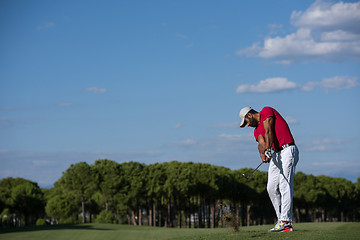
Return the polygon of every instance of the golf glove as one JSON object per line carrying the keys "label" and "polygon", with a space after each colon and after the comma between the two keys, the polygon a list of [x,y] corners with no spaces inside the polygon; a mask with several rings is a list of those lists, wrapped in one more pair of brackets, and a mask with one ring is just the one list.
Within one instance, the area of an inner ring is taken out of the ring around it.
{"label": "golf glove", "polygon": [[267,157],[270,161],[272,157],[271,148],[267,148],[265,151],[265,157]]}

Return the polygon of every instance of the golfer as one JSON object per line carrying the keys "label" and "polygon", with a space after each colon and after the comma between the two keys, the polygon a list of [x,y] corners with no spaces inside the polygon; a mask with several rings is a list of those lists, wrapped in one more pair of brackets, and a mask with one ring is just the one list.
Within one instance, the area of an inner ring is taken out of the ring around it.
{"label": "golfer", "polygon": [[281,115],[273,108],[269,107],[264,107],[259,113],[250,107],[246,107],[241,110],[239,114],[241,121],[240,127],[242,128],[246,126],[255,128],[254,133],[255,138],[258,143],[258,149],[263,162],[269,163],[267,190],[277,216],[278,221],[274,228],[270,229],[271,232],[289,232],[293,231],[292,223],[293,217],[293,185],[295,172],[295,168],[299,159],[299,152],[288,125]]}

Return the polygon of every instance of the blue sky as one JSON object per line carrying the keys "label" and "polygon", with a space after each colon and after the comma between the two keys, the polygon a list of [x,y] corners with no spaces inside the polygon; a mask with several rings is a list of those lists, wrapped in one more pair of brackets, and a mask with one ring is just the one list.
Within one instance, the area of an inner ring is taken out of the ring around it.
{"label": "blue sky", "polygon": [[[238,113],[245,105],[260,110],[265,106],[275,107],[287,120],[300,150],[300,161],[296,170],[309,174],[342,177],[355,182],[360,175],[359,148],[360,86],[360,2],[352,1],[235,1],[13,1],[3,0],[0,5],[0,178],[21,177],[38,182],[42,186],[51,186],[72,163],[85,161],[90,164],[98,159],[107,158],[118,162],[137,161],[148,164],[175,160],[208,163],[235,169],[257,166],[260,160],[252,128],[240,129]],[[268,167],[263,166],[260,170],[266,171]]]}

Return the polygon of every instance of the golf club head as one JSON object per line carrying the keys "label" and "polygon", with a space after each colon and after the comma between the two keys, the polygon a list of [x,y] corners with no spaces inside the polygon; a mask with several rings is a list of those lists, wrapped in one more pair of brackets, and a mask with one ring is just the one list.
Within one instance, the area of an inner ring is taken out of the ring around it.
{"label": "golf club head", "polygon": [[252,178],[251,177],[259,168],[264,162],[261,162],[255,170],[254,170],[247,178],[243,172],[241,175],[248,179]]}
{"label": "golf club head", "polygon": [[243,173],[241,174],[244,178],[248,179],[252,176],[250,175],[249,177],[245,177],[247,176]]}

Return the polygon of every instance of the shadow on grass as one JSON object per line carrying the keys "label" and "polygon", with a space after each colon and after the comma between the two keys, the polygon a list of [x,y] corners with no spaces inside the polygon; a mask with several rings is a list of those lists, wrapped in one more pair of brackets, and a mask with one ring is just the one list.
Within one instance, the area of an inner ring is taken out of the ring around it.
{"label": "shadow on grass", "polygon": [[266,232],[255,232],[257,233],[253,233],[249,236],[252,238],[262,238],[268,233]]}
{"label": "shadow on grass", "polygon": [[58,225],[53,225],[39,226],[19,227],[8,228],[0,229],[0,234],[4,233],[19,232],[43,231],[46,230],[46,231],[53,230],[92,230],[105,231],[110,230],[112,229],[94,227],[93,225],[79,224],[60,224]]}

